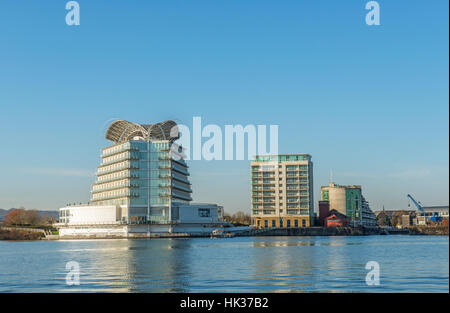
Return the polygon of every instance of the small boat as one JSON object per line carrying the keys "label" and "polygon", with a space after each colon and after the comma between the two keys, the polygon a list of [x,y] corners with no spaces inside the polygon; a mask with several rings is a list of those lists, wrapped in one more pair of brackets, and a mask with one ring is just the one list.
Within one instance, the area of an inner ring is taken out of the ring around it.
{"label": "small boat", "polygon": [[235,236],[234,234],[226,232],[225,233],[223,229],[216,229],[211,232],[211,238],[231,238]]}

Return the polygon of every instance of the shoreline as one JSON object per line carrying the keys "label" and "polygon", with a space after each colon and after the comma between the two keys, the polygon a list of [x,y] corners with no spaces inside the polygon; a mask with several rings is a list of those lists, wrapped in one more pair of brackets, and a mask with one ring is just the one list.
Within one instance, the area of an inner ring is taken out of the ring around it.
{"label": "shoreline", "polygon": [[[228,232],[229,238],[236,237],[271,237],[275,236],[298,237],[304,237],[308,236],[312,237],[321,236],[371,236],[378,235],[380,236],[387,235],[434,236],[449,236],[449,228],[445,226],[412,226],[404,229],[390,228],[363,228],[341,227],[336,228],[316,227],[294,228],[273,228],[251,229],[238,232]],[[128,236],[106,235],[90,235],[70,236],[48,235],[38,231],[25,231],[22,229],[0,229],[0,240],[7,241],[32,241],[45,240],[49,241],[58,240],[74,240],[97,239],[142,239],[173,238],[224,238],[222,237],[215,237],[208,233],[145,233],[138,233]]]}

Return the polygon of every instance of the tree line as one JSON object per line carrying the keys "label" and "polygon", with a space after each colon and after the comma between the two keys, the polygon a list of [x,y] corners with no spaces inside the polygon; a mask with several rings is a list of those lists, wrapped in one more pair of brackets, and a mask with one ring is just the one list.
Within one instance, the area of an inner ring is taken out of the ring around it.
{"label": "tree line", "polygon": [[236,226],[247,226],[251,224],[251,218],[250,214],[246,213],[243,212],[243,211],[239,211],[231,215],[227,213],[224,213],[224,220]]}
{"label": "tree line", "polygon": [[32,226],[30,227],[39,226],[51,226],[52,224],[57,222],[56,218],[47,214],[42,214],[36,210],[27,210],[23,208],[18,208],[20,209],[15,209],[5,214],[3,218],[2,224],[5,226]]}

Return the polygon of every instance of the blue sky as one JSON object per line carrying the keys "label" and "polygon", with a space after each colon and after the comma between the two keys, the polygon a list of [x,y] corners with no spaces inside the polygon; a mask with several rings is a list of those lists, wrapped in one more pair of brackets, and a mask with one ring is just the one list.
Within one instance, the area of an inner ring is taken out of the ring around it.
{"label": "blue sky", "polygon": [[[103,138],[107,125],[112,119],[125,119],[136,122],[149,123],[170,119],[189,125],[193,116],[201,116],[204,124],[279,124],[279,153],[310,153],[314,162],[315,201],[319,196],[320,186],[328,184],[331,168],[335,182],[342,184],[360,184],[373,209],[400,209],[406,207],[408,192],[427,205],[448,205],[449,173],[449,88],[448,1],[379,1],[381,9],[381,26],[365,25],[366,1],[354,0],[338,1],[260,0],[118,1],[80,0],[81,26],[65,25],[65,1],[30,1],[2,0],[0,6],[0,208],[22,207],[54,210],[68,203],[88,201],[94,171],[99,162],[100,149],[109,143]],[[189,161],[195,201],[219,202],[227,211],[250,210],[249,165],[247,161]]]}

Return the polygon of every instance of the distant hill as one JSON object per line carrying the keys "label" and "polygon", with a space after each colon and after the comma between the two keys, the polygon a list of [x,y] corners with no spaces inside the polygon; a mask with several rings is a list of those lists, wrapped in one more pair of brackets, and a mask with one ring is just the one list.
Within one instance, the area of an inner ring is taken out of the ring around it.
{"label": "distant hill", "polygon": [[[39,210],[36,210],[40,213],[41,216],[46,215],[55,217],[57,220],[59,217],[59,212],[57,211]],[[12,208],[8,210],[2,209],[0,207],[0,221],[3,220],[3,216],[7,214],[9,212],[16,209],[17,208]]]}

